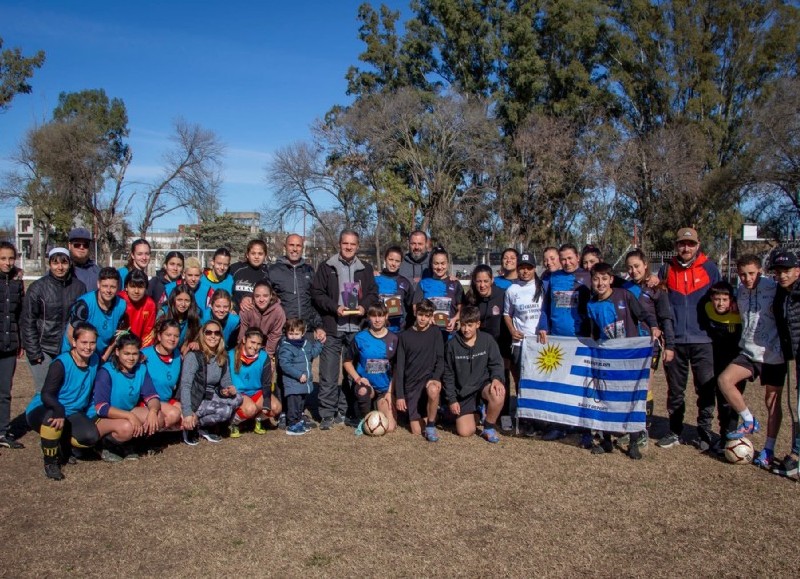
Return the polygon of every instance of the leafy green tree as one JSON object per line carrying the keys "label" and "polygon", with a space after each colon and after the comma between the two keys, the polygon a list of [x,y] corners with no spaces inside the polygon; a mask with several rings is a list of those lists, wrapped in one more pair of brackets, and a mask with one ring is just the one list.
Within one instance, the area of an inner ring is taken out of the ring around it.
{"label": "leafy green tree", "polygon": [[199,242],[203,248],[213,248],[226,247],[233,253],[243,255],[251,235],[249,227],[238,223],[228,214],[215,215],[204,221],[197,227],[189,230],[193,233],[186,235],[186,241],[193,243]]}
{"label": "leafy green tree", "polygon": [[[32,87],[28,81],[34,75],[34,70],[40,68],[45,62],[45,51],[38,51],[34,56],[28,57],[23,56],[20,48],[11,48],[0,51],[0,112],[8,109],[13,98],[18,94],[28,94],[32,92]],[[0,50],[3,45],[3,40],[0,36]]]}

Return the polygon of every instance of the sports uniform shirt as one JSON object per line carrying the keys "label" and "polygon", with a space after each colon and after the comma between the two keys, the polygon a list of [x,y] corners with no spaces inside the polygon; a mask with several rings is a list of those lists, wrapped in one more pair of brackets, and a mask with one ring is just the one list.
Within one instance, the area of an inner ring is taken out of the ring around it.
{"label": "sports uniform shirt", "polygon": [[392,366],[395,360],[399,337],[391,331],[379,338],[374,336],[369,330],[365,329],[357,333],[351,344],[344,354],[344,360],[353,362],[359,375],[368,379],[373,389],[378,392],[385,392],[390,388],[392,377]]}
{"label": "sports uniform shirt", "polygon": [[[535,336],[541,315],[543,296],[542,288],[536,283],[536,279],[533,279],[524,284],[518,283],[510,286],[506,291],[504,302],[504,315],[509,316],[515,329],[527,336]],[[521,340],[513,341],[513,345],[521,345]]]}
{"label": "sports uniform shirt", "polygon": [[741,340],[739,345],[742,353],[752,361],[770,364],[780,364],[784,362],[773,304],[778,286],[774,280],[761,276],[753,290],[747,289],[744,285],[740,285],[737,292],[737,304],[742,323],[742,333]]}
{"label": "sports uniform shirt", "polygon": [[131,374],[118,370],[112,363],[106,363],[98,370],[95,382],[93,405],[89,409],[86,415],[90,418],[100,417],[106,418],[111,407],[126,411],[132,410],[141,400],[146,403],[159,397],[154,387],[145,365],[139,362]]}
{"label": "sports uniform shirt", "polygon": [[97,372],[100,365],[100,358],[96,353],[91,356],[85,369],[77,366],[71,354],[67,352],[56,357],[50,365],[41,393],[36,393],[26,409],[26,414],[41,406],[51,410],[54,418],[63,418],[79,412],[86,412],[90,405],[92,392]]}
{"label": "sports uniform shirt", "polygon": [[521,283],[517,280],[509,280],[502,276],[496,276],[493,280],[493,284],[494,286],[507,291],[509,287],[518,283]]}
{"label": "sports uniform shirt", "polygon": [[139,337],[142,342],[142,346],[148,346],[152,344],[154,337],[154,327],[156,319],[156,305],[152,298],[146,295],[138,304],[132,303],[126,291],[122,291],[117,295],[126,303],[126,315],[130,332]]}
{"label": "sports uniform shirt", "polygon": [[589,332],[586,326],[586,306],[591,295],[591,280],[588,272],[578,267],[574,272],[569,273],[562,270],[552,272],[544,296],[538,330],[546,330],[550,335],[563,336],[587,336]]}
{"label": "sports uniform shirt", "polygon": [[388,326],[389,330],[395,333],[399,333],[404,329],[407,315],[407,310],[411,295],[412,290],[411,283],[408,279],[395,272],[393,273],[384,269],[381,274],[375,277],[379,298],[388,309],[399,307],[400,311],[399,314],[390,313],[388,320]]}
{"label": "sports uniform shirt", "polygon": [[[480,313],[480,330],[489,334],[500,343],[504,328],[503,317],[505,291],[499,287],[492,285],[490,295],[486,297],[478,295],[473,295],[471,291],[464,294],[463,305],[472,305],[478,308]],[[503,341],[506,345],[510,344],[510,336],[505,336]]]}
{"label": "sports uniform shirt", "polygon": [[217,280],[212,270],[206,270],[201,277],[195,292],[195,300],[201,312],[204,312],[210,309],[210,303],[213,293],[218,289],[224,289],[233,296],[233,278],[228,272],[222,279]]}
{"label": "sports uniform shirt", "polygon": [[[104,311],[98,304],[97,289],[78,298],[70,313],[69,324],[73,326],[82,321],[87,322],[94,326],[98,332],[96,349],[100,354],[104,353],[113,340],[118,329],[123,329],[127,325],[125,313],[126,309],[125,301],[115,296],[109,311]],[[67,338],[66,330],[62,340],[62,352],[68,352],[71,348]]]}
{"label": "sports uniform shirt", "polygon": [[430,299],[434,304],[437,311],[448,311],[449,318],[451,319],[455,316],[457,309],[457,305],[462,302],[463,296],[463,288],[460,282],[456,280],[452,282],[449,278],[439,279],[428,277],[420,280],[414,292],[412,302],[414,305],[420,302],[424,299]]}
{"label": "sports uniform shirt", "polygon": [[612,288],[610,296],[604,299],[598,299],[596,295],[592,297],[587,306],[587,311],[592,327],[592,336],[599,340],[640,336],[639,321],[645,321],[649,327],[657,327],[655,316],[645,310],[630,291],[620,288]]}
{"label": "sports uniform shirt", "polygon": [[444,368],[444,343],[441,337],[441,331],[431,323],[423,332],[412,328],[401,333],[399,337],[394,375],[395,390],[397,399],[405,399],[407,389],[423,385],[429,380],[436,380],[441,381]]}
{"label": "sports uniform shirt", "polygon": [[154,387],[158,395],[160,401],[166,402],[175,397],[176,393],[176,387],[180,376],[181,362],[181,358],[178,347],[170,357],[163,357],[156,350],[154,345],[146,348],[142,349],[142,354],[145,359],[145,365]]}
{"label": "sports uniform shirt", "polygon": [[266,397],[270,392],[272,377],[272,370],[269,358],[264,349],[260,350],[256,359],[248,364],[246,361],[242,360],[239,372],[235,372],[235,363],[237,354],[236,350],[232,350],[229,354],[229,373],[233,384],[239,392],[251,397],[261,390]]}

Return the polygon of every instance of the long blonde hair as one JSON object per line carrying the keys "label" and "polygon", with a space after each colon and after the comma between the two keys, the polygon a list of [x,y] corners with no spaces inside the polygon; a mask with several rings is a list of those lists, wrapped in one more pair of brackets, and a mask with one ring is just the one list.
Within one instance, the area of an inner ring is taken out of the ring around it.
{"label": "long blonde hair", "polygon": [[[212,358],[216,358],[216,361],[219,366],[223,366],[227,364],[227,359],[224,336],[222,334],[222,328],[218,321],[212,320],[208,320],[201,328],[200,335],[198,341],[200,350],[208,364]],[[220,339],[216,349],[211,349],[206,342],[205,330],[212,325],[217,327],[220,332]]]}

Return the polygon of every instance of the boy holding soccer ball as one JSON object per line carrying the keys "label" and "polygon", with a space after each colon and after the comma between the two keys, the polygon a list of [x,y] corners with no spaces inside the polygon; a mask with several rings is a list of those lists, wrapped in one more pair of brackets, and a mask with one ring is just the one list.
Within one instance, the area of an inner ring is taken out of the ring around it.
{"label": "boy holding soccer ball", "polygon": [[459,331],[447,343],[445,349],[445,364],[443,384],[446,400],[452,413],[456,416],[456,431],[459,436],[467,437],[475,434],[478,424],[477,417],[479,403],[486,402],[486,411],[481,435],[487,442],[494,443],[500,442],[496,427],[496,421],[502,409],[505,397],[504,374],[504,364],[498,345],[490,335],[479,331],[480,323],[480,312],[477,307],[469,306],[464,308],[461,314]]}
{"label": "boy holding soccer ball", "polygon": [[368,308],[367,313],[369,328],[358,332],[343,357],[343,370],[352,380],[360,419],[364,418],[372,409],[373,399],[378,410],[388,418],[387,432],[393,432],[397,426],[392,401],[392,369],[397,351],[398,335],[388,330],[388,310],[382,302]]}

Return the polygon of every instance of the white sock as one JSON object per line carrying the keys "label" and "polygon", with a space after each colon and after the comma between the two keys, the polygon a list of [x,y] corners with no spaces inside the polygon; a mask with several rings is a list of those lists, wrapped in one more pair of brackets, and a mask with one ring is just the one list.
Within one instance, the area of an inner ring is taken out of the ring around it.
{"label": "white sock", "polygon": [[768,450],[773,451],[775,447],[776,441],[776,439],[771,437],[767,437],[766,440],[765,445],[765,449]]}
{"label": "white sock", "polygon": [[740,416],[744,422],[752,422],[753,420],[753,416],[749,409],[750,408],[744,408],[746,409],[739,413]]}

